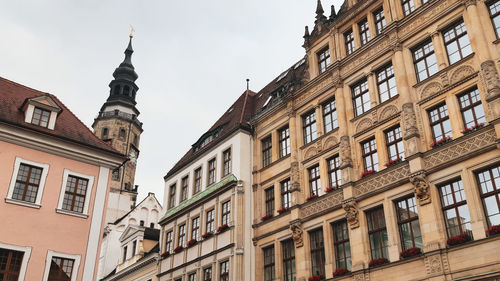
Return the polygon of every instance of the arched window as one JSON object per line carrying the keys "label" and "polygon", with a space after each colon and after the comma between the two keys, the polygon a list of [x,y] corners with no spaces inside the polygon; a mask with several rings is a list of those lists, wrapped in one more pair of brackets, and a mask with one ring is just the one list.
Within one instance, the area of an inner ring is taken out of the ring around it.
{"label": "arched window", "polygon": [[125,86],[123,91],[123,95],[128,96],[130,96],[130,88],[129,86]]}
{"label": "arched window", "polygon": [[114,95],[119,95],[120,93],[120,86],[118,85],[117,84],[114,88]]}
{"label": "arched window", "polygon": [[121,139],[125,139],[126,132],[125,129],[121,128],[120,129],[119,134],[119,138]]}
{"label": "arched window", "polygon": [[104,127],[102,130],[102,138],[103,140],[108,139],[108,135],[109,131],[108,128]]}

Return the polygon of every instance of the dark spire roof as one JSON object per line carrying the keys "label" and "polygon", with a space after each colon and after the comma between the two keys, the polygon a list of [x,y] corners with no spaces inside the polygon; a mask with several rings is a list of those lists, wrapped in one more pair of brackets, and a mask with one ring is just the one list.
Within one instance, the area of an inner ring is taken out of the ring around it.
{"label": "dark spire roof", "polygon": [[335,19],[336,15],[336,13],[334,5],[331,5],[331,11],[330,18],[328,19],[332,20]]}
{"label": "dark spire roof", "polygon": [[316,19],[315,24],[316,24],[325,20],[326,20],[326,17],[324,15],[324,11],[321,2],[321,0],[317,0],[316,17]]}
{"label": "dark spire roof", "polygon": [[125,57],[123,61],[119,66],[119,67],[114,70],[113,77],[116,79],[123,78],[121,79],[129,80],[134,83],[138,76],[133,65],[132,64],[131,58],[134,51],[133,52],[132,43],[132,38],[131,36],[129,42],[128,46],[124,52],[125,56]]}

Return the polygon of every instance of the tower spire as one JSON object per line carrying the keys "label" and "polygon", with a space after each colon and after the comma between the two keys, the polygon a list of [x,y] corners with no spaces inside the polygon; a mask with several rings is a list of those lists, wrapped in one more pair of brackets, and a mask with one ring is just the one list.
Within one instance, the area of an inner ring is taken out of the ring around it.
{"label": "tower spire", "polygon": [[327,18],[324,15],[324,11],[321,2],[321,0],[317,0],[316,17],[316,19],[315,24],[316,24],[325,20]]}

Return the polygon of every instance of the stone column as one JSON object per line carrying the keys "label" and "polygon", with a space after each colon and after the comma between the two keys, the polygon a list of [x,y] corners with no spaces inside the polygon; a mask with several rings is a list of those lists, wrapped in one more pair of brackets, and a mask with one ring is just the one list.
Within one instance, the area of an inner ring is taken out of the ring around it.
{"label": "stone column", "polygon": [[361,41],[359,31],[359,27],[356,23],[352,25],[352,28],[354,40],[355,46],[354,50],[355,50],[359,49],[362,45],[361,46]]}
{"label": "stone column", "polygon": [[290,154],[291,164],[290,180],[292,193],[291,195],[292,205],[298,205],[300,198],[300,175],[298,157],[299,143],[298,145],[299,132],[299,128],[297,122],[296,112],[291,103],[288,104],[287,112],[289,120],[290,147],[291,156]]}
{"label": "stone column", "polygon": [[378,98],[378,89],[376,80],[376,76],[374,72],[372,71],[371,71],[367,73],[367,81],[369,90],[370,102],[370,107],[372,108],[379,104],[380,102]]}
{"label": "stone column", "polygon": [[300,220],[292,220],[290,223],[290,228],[294,242],[295,248],[295,256],[297,279],[299,281],[303,281],[307,280],[309,273],[310,260],[307,251],[309,247],[305,247],[306,243],[305,239],[307,235],[305,233],[302,226]]}
{"label": "stone column", "polygon": [[321,106],[318,102],[315,107],[316,123],[317,138],[322,137],[320,136],[324,135],[324,130],[322,114]]}
{"label": "stone column", "polygon": [[[343,201],[343,208],[346,213],[346,217],[349,227],[349,232],[352,266],[352,270],[350,271],[355,271],[363,269],[368,266],[369,257],[368,253],[370,252],[369,247],[369,242],[366,235],[368,230],[366,220],[363,212],[358,209],[356,201],[352,198]],[[346,190],[343,191],[346,193]]]}
{"label": "stone column", "polygon": [[434,53],[435,53],[438,66],[438,70],[441,70],[447,67],[449,64],[448,60],[446,56],[447,53],[441,33],[437,31],[436,31],[431,34],[432,42],[434,49]]}
{"label": "stone column", "polygon": [[326,221],[323,221],[323,231],[325,254],[325,277],[328,278],[333,278],[332,274],[334,270],[335,267],[334,250],[333,233],[331,225]]}
{"label": "stone column", "polygon": [[350,142],[350,138],[348,132],[348,117],[345,99],[344,86],[340,76],[336,76],[334,80],[336,84],[336,90],[335,95],[337,106],[337,116],[339,125],[340,145],[340,159],[341,163],[340,166],[342,178],[342,185],[353,182],[353,170],[351,148]]}

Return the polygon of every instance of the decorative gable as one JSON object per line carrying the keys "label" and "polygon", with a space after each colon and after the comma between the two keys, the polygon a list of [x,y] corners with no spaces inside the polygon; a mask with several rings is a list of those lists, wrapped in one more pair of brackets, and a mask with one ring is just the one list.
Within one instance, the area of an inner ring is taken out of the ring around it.
{"label": "decorative gable", "polygon": [[55,125],[58,114],[62,110],[53,99],[48,96],[43,95],[34,98],[30,98],[25,101],[21,109],[24,111],[25,117],[25,122],[50,129],[50,130],[54,130]]}

